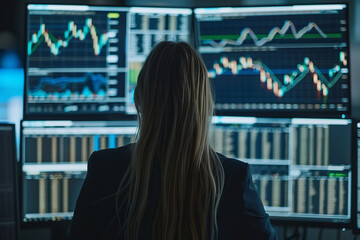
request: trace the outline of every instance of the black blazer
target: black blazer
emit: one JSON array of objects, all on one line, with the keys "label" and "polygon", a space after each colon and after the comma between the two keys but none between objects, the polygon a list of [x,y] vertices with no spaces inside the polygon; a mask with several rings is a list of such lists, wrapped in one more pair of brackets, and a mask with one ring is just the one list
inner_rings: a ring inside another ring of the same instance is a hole
[{"label": "black blazer", "polygon": [[[71,240],[92,239],[123,239],[123,233],[116,215],[116,207],[115,203],[117,190],[124,174],[130,163],[133,145],[126,145],[126,146],[114,149],[101,150],[93,153],[88,162],[88,172],[77,201],[69,236]],[[234,159],[228,158],[220,154],[218,154],[224,169],[225,175],[225,180],[223,192],[218,210],[218,233],[219,239],[244,239],[259,240],[276,239],[276,236],[253,183],[249,166],[248,164]],[[140,233],[139,234],[141,239],[151,239],[151,219],[153,211],[156,207],[157,197],[160,191],[159,185],[152,182],[149,187],[153,197],[149,193],[149,210],[145,214]]]}]

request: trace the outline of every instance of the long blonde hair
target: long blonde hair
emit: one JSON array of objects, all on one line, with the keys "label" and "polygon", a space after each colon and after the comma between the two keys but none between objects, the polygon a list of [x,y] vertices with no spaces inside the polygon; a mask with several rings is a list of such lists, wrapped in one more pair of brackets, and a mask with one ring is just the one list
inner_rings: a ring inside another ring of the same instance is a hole
[{"label": "long blonde hair", "polygon": [[209,144],[209,131],[213,109],[213,101],[211,87],[206,68],[198,53],[187,44],[182,42],[178,43],[165,41],[156,45],[147,58],[139,75],[134,97],[136,108],[138,113],[139,129],[131,163],[126,176],[120,186],[118,194],[126,189],[125,198],[116,200],[127,209],[124,225],[125,239],[137,239],[148,201],[150,176],[155,166],[160,170],[160,195],[152,225],[152,238],[161,240],[176,239],[215,239],[217,231],[216,214],[222,192],[224,180],[224,173],[220,160]]}]

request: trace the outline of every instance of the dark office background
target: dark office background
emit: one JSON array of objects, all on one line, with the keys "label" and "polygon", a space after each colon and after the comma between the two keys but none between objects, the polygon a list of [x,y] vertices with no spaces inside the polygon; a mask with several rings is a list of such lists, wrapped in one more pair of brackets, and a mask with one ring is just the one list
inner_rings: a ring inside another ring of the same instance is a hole
[{"label": "dark office background", "polygon": [[[13,0],[4,2],[0,10],[0,121],[9,121],[18,124],[22,116],[23,67],[25,20],[25,0]],[[356,119],[360,119],[360,48],[360,1],[356,0],[336,1],[338,0],[243,0],[177,0],[102,0],[72,1],[66,0],[58,1],[36,1],[36,3],[50,3],[104,5],[137,6],[180,7],[190,7],[243,6],[277,5],[327,3],[349,3],[349,9],[350,57],[351,81],[352,117]],[[281,225],[275,225],[279,239],[298,239],[292,237],[300,237],[299,239],[356,239],[357,236],[353,235],[350,229],[346,229],[332,228],[328,226],[319,227],[303,226],[300,223],[295,226],[291,225],[287,226]],[[67,224],[57,226],[57,228],[42,226],[27,227],[21,231],[21,239],[64,239],[66,235]]]}]

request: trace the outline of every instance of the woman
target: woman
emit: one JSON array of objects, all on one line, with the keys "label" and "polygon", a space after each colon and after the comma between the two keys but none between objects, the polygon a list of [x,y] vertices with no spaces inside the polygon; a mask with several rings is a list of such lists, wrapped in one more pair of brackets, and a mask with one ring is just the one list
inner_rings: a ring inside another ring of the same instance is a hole
[{"label": "woman", "polygon": [[275,235],[252,181],[249,166],[245,163],[215,153],[209,145],[209,130],[213,109],[213,101],[210,83],[205,65],[198,54],[187,43],[161,42],[149,54],[140,73],[134,95],[135,105],[138,113],[139,129],[136,143],[119,148],[94,152],[89,160],[87,176],[77,202],[70,233],[70,239],[275,239]]}]

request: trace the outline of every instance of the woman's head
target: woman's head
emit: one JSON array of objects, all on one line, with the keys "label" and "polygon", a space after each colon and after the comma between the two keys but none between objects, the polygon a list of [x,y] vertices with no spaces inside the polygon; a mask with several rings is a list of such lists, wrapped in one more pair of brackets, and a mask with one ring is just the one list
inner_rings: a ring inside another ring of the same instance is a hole
[{"label": "woman's head", "polygon": [[138,111],[140,121],[150,122],[155,121],[160,121],[162,126],[170,126],[190,121],[200,121],[206,127],[213,110],[213,102],[211,90],[206,68],[200,57],[194,49],[186,43],[182,42],[172,42],[164,41],[156,45],[149,55],[139,75],[137,85],[134,96],[136,107]]},{"label": "woman's head", "polygon": [[119,189],[128,188],[126,201],[127,217],[125,225],[127,239],[136,239],[148,202],[150,180],[155,168],[160,174],[160,192],[153,222],[153,239],[198,239],[213,238],[216,227],[216,213],[223,186],[223,171],[221,163],[209,144],[209,129],[213,108],[213,102],[210,84],[205,66],[199,55],[187,43],[162,42],[155,46],[147,58],[139,75],[134,97],[139,119],[139,131],[134,150],[133,158],[128,173],[128,178]]}]

